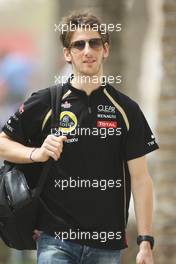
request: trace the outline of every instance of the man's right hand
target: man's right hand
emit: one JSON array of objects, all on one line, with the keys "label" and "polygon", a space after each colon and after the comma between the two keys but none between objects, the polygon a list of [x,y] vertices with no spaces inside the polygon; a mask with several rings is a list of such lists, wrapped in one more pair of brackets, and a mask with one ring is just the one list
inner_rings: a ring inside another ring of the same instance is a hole
[{"label": "man's right hand", "polygon": [[36,162],[45,162],[51,157],[56,161],[60,158],[63,148],[63,142],[67,140],[67,137],[65,136],[59,136],[59,137],[52,135],[48,135],[44,141],[41,147],[36,149],[32,154],[32,160],[34,160]]}]

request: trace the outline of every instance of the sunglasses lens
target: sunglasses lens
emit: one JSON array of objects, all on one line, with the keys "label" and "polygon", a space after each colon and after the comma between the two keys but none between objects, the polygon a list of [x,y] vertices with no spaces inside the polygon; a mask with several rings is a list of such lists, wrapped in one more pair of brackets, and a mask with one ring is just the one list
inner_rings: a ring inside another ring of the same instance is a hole
[{"label": "sunglasses lens", "polygon": [[71,43],[70,47],[73,53],[76,53],[80,51],[84,50],[86,43],[87,41],[89,44],[90,48],[95,49],[95,50],[100,48],[103,45],[102,40],[101,38],[93,38],[95,39],[90,39],[86,41],[85,40],[81,40],[77,41]]},{"label": "sunglasses lens", "polygon": [[79,50],[77,51],[81,50],[80,51],[84,49],[85,47],[85,41],[83,40],[79,40],[81,41],[76,41],[71,44],[71,47],[73,51]]},{"label": "sunglasses lens", "polygon": [[102,45],[102,39],[100,38],[94,38],[96,39],[91,39],[89,40],[89,44],[92,49],[97,49],[101,47]]}]

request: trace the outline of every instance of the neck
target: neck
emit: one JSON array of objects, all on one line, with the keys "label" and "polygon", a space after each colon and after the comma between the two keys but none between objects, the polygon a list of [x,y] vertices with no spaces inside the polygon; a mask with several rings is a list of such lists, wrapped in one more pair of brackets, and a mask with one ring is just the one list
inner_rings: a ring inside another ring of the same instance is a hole
[{"label": "neck", "polygon": [[88,75],[86,75],[79,73],[74,73],[74,76],[72,80],[71,81],[71,85],[76,88],[80,90],[86,91],[87,95],[90,95],[92,91],[96,90],[97,89],[101,86],[102,82],[103,71],[102,70],[97,74],[92,76]]}]

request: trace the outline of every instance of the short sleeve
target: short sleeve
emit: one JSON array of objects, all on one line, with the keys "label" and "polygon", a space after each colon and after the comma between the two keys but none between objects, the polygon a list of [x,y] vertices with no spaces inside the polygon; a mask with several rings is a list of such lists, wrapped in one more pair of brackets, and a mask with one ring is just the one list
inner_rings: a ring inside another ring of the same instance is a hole
[{"label": "short sleeve", "polygon": [[131,116],[130,121],[129,119],[130,127],[127,136],[127,138],[125,146],[125,154],[126,160],[129,160],[137,158],[147,154],[159,148],[158,144],[156,143],[154,134],[153,134],[149,125],[143,113],[138,105],[137,105]]},{"label": "short sleeve", "polygon": [[15,141],[19,142],[23,144],[29,140],[33,138],[38,138],[41,134],[41,128],[43,119],[46,112],[48,111],[49,107],[50,97],[49,92],[49,88],[45,88],[47,89],[40,90],[32,94],[19,108],[14,115],[11,116],[1,130],[5,133],[11,138]]}]

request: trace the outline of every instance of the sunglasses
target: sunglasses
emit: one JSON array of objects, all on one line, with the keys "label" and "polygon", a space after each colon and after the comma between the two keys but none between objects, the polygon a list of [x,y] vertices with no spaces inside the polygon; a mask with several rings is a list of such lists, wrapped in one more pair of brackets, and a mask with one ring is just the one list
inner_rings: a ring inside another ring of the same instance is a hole
[{"label": "sunglasses", "polygon": [[85,40],[81,40],[75,41],[70,44],[70,48],[74,53],[78,52],[83,51],[86,45],[86,43],[88,43],[90,48],[95,49],[93,50],[97,50],[99,49],[103,46],[103,42],[101,38],[91,38],[93,39]]}]

